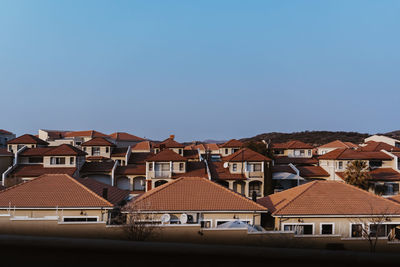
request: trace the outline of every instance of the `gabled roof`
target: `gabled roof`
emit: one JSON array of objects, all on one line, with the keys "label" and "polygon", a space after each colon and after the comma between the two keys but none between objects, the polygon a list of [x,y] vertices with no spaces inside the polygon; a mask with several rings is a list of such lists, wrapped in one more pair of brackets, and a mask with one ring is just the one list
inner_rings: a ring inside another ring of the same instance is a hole
[{"label": "gabled roof", "polygon": [[66,208],[99,207],[113,207],[113,205],[108,201],[102,198],[70,176],[65,174],[46,174],[34,179],[0,191],[0,207],[4,207],[31,208]]},{"label": "gabled roof", "polygon": [[368,152],[351,149],[336,149],[332,151],[318,157],[319,160],[392,160],[392,157],[383,152]]},{"label": "gabled roof", "polygon": [[107,135],[103,133],[93,130],[89,130],[87,131],[72,131],[65,133],[65,137],[93,137],[91,138],[98,137],[107,137]]},{"label": "gabled roof", "polygon": [[124,190],[120,189],[117,187],[109,185],[102,183],[90,178],[80,178],[76,180],[88,188],[98,195],[99,197],[103,198],[103,189],[107,187],[108,195],[107,200],[114,205],[118,205],[120,203],[128,197],[130,193],[128,190]]},{"label": "gabled roof", "polygon": [[73,167],[45,167],[44,168],[42,164],[18,164],[16,168],[9,174],[9,176],[22,177],[38,177],[44,174],[67,174],[72,176],[77,170],[77,168]]},{"label": "gabled roof", "polygon": [[25,149],[21,154],[20,152],[20,156],[42,156],[47,152],[55,148],[53,147],[37,147],[35,148],[29,148]]},{"label": "gabled roof", "polygon": [[14,134],[10,132],[3,129],[0,129],[0,134],[4,134],[11,135]]},{"label": "gabled roof", "polygon": [[380,214],[395,215],[400,215],[400,205],[396,204],[386,199],[366,191],[342,182],[332,181],[314,181],[259,199],[257,202],[270,210],[274,216],[282,216],[321,215],[319,216],[334,215],[342,216],[349,215],[376,215]]},{"label": "gabled roof", "polygon": [[110,173],[115,163],[114,161],[94,162],[88,162],[86,161],[83,165],[80,171],[80,173]]},{"label": "gabled roof", "polygon": [[274,164],[277,165],[287,165],[290,163],[295,164],[293,165],[298,165],[302,164],[307,165],[311,165],[318,164],[318,160],[315,158],[299,158],[283,156],[279,156],[274,159]]},{"label": "gabled roof", "polygon": [[131,153],[130,158],[129,156],[128,164],[145,164],[147,160],[155,155],[155,154],[151,152],[134,152],[136,153]]},{"label": "gabled roof", "polygon": [[147,159],[145,160],[150,162],[153,161],[158,162],[177,161],[186,161],[186,158],[185,158],[173,151],[169,149],[164,149],[162,151]]},{"label": "gabled roof", "polygon": [[106,138],[102,137],[96,137],[92,139],[81,144],[81,146],[115,146],[115,144],[107,140]]},{"label": "gabled roof", "polygon": [[326,144],[320,146],[317,148],[356,148],[359,147],[355,144],[351,142],[344,142],[339,140],[335,140],[335,141],[330,142]]},{"label": "gabled roof", "polygon": [[271,146],[272,149],[313,149],[314,147],[310,145],[303,142],[296,140],[292,140],[294,141],[290,141],[283,143],[273,143]]},{"label": "gabled roof", "polygon": [[365,146],[361,146],[359,150],[361,151],[372,152],[377,152],[383,150],[385,150],[389,152],[400,152],[400,148],[393,146],[383,142],[368,141]]},{"label": "gabled roof", "polygon": [[109,135],[112,139],[113,139],[117,141],[124,141],[139,142],[147,140],[145,139],[140,137],[124,132],[116,132]]},{"label": "gabled roof", "polygon": [[234,139],[232,139],[228,141],[221,145],[219,146],[222,148],[235,148],[239,147],[239,148],[243,147],[243,143],[241,141]]},{"label": "gabled roof", "polygon": [[8,150],[4,148],[0,148],[0,156],[7,156],[12,157],[13,155],[14,154],[8,151]]},{"label": "gabled roof", "polygon": [[[322,177],[330,177],[329,173],[325,171],[322,167],[318,166],[296,166],[300,173],[300,176],[305,178]],[[290,166],[284,165],[276,165],[272,167],[272,171],[275,173],[276,172],[286,172],[294,174],[296,174],[296,173]]]},{"label": "gabled roof", "polygon": [[245,180],[247,179],[244,174],[238,173],[230,173],[229,168],[224,168],[223,163],[224,162],[217,162],[209,161],[208,164],[212,179],[217,180]]},{"label": "gabled roof", "polygon": [[150,152],[151,148],[150,142],[148,141],[145,141],[138,143],[134,146],[132,147],[132,151],[146,151]]},{"label": "gabled roof", "polygon": [[127,152],[128,147],[116,147],[114,148],[113,148],[111,153],[111,157],[125,157]]},{"label": "gabled roof", "polygon": [[207,179],[199,177],[183,177],[167,183],[147,192],[140,196],[128,205],[138,207],[144,211],[157,211],[161,212],[166,211],[246,211],[252,212],[257,211],[266,212],[267,209],[256,203],[230,190]]},{"label": "gabled roof", "polygon": [[83,156],[87,155],[87,153],[71,145],[67,144],[62,144],[47,151],[42,155],[47,156]]},{"label": "gabled roof", "polygon": [[206,166],[204,162],[187,162],[186,165],[186,172],[184,173],[173,173],[172,177],[170,178],[175,179],[182,177],[195,177],[208,178],[208,174],[206,170]]},{"label": "gabled roof", "polygon": [[160,143],[154,145],[155,148],[159,148],[163,146],[166,148],[184,148],[185,146],[183,144],[176,142],[171,136]]},{"label": "gabled roof", "polygon": [[7,144],[33,144],[47,146],[48,144],[48,143],[37,137],[33,135],[27,134],[25,134],[23,135],[8,141]]},{"label": "gabled roof", "polygon": [[146,176],[146,165],[142,164],[129,164],[125,166],[118,166],[116,169],[115,173],[118,175],[141,175]]},{"label": "gabled roof", "polygon": [[248,148],[243,148],[230,155],[222,158],[222,161],[236,162],[251,161],[271,161],[271,159],[263,155]]}]

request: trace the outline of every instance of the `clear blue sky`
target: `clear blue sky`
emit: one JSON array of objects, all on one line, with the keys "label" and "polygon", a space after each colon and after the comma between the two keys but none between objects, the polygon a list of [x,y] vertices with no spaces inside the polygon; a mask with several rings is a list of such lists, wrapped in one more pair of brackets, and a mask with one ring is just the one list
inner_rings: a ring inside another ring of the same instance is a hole
[{"label": "clear blue sky", "polygon": [[18,133],[36,133],[39,128],[80,130],[95,129],[106,133],[124,131],[154,139],[163,139],[173,132],[178,141],[239,138],[272,131],[339,130],[375,133],[400,129],[399,119],[400,85],[400,1],[350,1],[278,1],[203,1],[38,1],[1,0],[0,5],[0,71],[1,113],[0,127]]}]

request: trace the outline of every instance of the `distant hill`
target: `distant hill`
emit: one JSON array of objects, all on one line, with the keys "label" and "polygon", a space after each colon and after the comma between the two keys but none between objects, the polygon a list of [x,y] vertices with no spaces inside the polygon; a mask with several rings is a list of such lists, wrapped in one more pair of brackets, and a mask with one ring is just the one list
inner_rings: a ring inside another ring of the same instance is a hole
[{"label": "distant hill", "polygon": [[395,130],[397,131],[387,132],[389,133],[384,133],[383,135],[393,138],[398,139],[400,139],[400,130]]},{"label": "distant hill", "polygon": [[[304,132],[285,133],[273,132],[260,134],[253,137],[240,139],[243,142],[258,142],[262,140],[271,140],[272,143],[279,143],[286,142],[292,140],[298,140],[309,144],[316,145],[316,146],[328,143],[335,140],[339,140],[347,142],[352,142],[356,144],[363,143],[364,139],[371,135],[367,133],[349,132],[340,131],[336,132],[332,131],[302,131]],[[397,132],[400,134],[400,131]]]}]

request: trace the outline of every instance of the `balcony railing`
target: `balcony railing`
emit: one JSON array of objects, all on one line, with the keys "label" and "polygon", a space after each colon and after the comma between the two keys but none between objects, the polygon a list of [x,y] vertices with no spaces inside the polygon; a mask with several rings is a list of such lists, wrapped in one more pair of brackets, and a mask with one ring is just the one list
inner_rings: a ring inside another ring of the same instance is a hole
[{"label": "balcony railing", "polygon": [[155,171],[154,173],[154,177],[157,178],[171,177],[171,172],[169,171]]}]

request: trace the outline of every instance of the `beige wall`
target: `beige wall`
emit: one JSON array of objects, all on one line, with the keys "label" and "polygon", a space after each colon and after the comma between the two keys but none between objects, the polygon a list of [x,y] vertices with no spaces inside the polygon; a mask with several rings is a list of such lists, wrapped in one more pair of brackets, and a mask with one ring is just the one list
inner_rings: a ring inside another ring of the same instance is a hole
[{"label": "beige wall", "polygon": [[[94,155],[92,155],[93,146],[84,146],[81,148],[88,154],[87,157],[94,156],[102,156],[108,158],[112,157],[111,156],[111,147],[109,146],[94,146],[95,147],[99,147],[100,149],[100,154]],[[108,151],[107,153],[107,149],[108,147]]]},{"label": "beige wall", "polygon": [[[84,157],[80,156],[79,157],[73,156],[45,156],[43,159],[43,167],[76,167],[80,168],[83,164],[85,160]],[[51,164],[51,159],[52,157],[59,158],[65,158],[65,164]],[[71,165],[71,158],[73,158],[73,162]]]},{"label": "beige wall", "polygon": [[223,157],[230,155],[234,153],[239,150],[240,150],[240,147],[235,147],[237,148],[220,148],[219,152],[222,156]]},{"label": "beige wall", "polygon": [[[170,162],[146,162],[146,168],[147,178],[151,179],[156,177],[155,175],[156,165],[159,164],[170,164]],[[185,173],[186,171],[186,162],[178,162],[172,162],[172,172],[175,173]],[[168,171],[164,171],[169,174],[165,177],[167,178],[171,176],[171,174],[168,169]],[[151,172],[149,169],[150,164],[153,164],[153,169]],[[183,170],[179,170],[181,169],[179,167],[181,163],[183,164]]]}]

